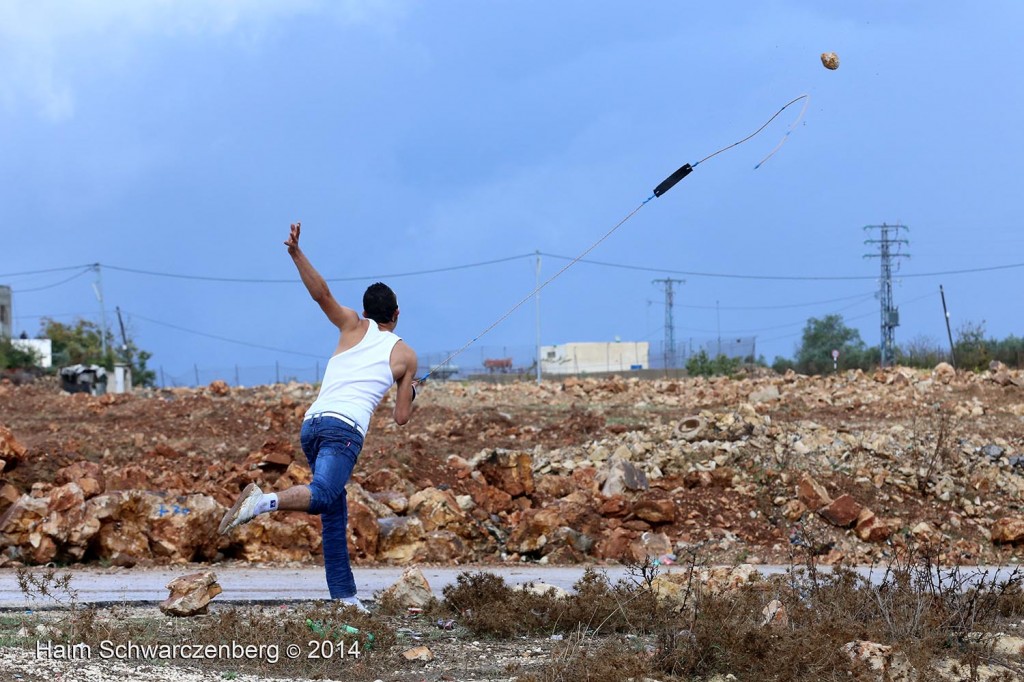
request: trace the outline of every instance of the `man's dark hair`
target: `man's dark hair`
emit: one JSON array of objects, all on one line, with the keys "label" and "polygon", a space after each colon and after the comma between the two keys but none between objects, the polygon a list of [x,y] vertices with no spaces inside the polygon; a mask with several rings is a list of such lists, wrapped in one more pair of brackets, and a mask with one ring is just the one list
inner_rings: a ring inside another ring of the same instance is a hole
[{"label": "man's dark hair", "polygon": [[396,295],[387,285],[379,282],[368,287],[363,297],[364,314],[379,324],[386,324],[392,322],[396,311],[398,307]]}]

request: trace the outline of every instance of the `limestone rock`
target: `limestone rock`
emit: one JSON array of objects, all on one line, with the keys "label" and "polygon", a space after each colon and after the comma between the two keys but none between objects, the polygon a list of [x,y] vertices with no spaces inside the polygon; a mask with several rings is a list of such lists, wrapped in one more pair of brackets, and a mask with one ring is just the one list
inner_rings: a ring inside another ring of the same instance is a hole
[{"label": "limestone rock", "polygon": [[848,643],[841,648],[853,663],[856,679],[875,680],[882,682],[910,682],[917,679],[917,675],[904,654],[890,646],[862,640],[856,640]]},{"label": "limestone rock", "polygon": [[647,557],[659,557],[672,552],[672,543],[667,534],[659,532],[647,531],[641,533],[639,537],[629,546],[630,558],[636,561],[642,561]]},{"label": "limestone rock", "polygon": [[4,482],[6,483],[0,483],[0,509],[5,508],[13,504],[21,497],[21,493],[14,485]]},{"label": "limestone rock", "polygon": [[569,596],[569,593],[564,589],[558,586],[538,581],[533,581],[517,585],[512,588],[513,590],[524,591],[540,596],[552,596],[558,599],[563,599]]},{"label": "limestone rock", "polygon": [[6,427],[0,424],[0,463],[0,471],[4,471],[12,469],[18,465],[24,458],[26,453],[26,447],[16,440],[12,432]]},{"label": "limestone rock", "polygon": [[807,511],[807,506],[801,501],[797,499],[787,500],[782,509],[782,512],[786,519],[790,521],[798,521]]},{"label": "limestone rock", "polygon": [[853,497],[848,494],[844,494],[825,507],[819,510],[819,514],[825,519],[834,525],[845,528],[854,524],[857,520],[863,508],[863,506],[856,502]]},{"label": "limestone rock", "polygon": [[563,522],[560,515],[556,509],[550,507],[537,510],[530,510],[525,513],[523,519],[511,532],[506,543],[507,549],[512,552],[527,554],[538,552],[542,550],[550,539],[554,537],[555,529],[561,526]]},{"label": "limestone rock", "polygon": [[357,500],[349,499],[347,503],[348,515],[348,538],[350,554],[354,557],[371,560],[377,555],[380,531],[378,517],[370,508]]},{"label": "limestone rock", "polygon": [[512,496],[499,488],[486,483],[470,479],[466,486],[473,503],[489,514],[499,514],[503,512],[511,511],[514,507]]},{"label": "limestone rock", "polygon": [[102,468],[95,462],[81,460],[57,470],[54,482],[59,485],[75,482],[81,489],[86,500],[104,492],[105,486],[105,479]]},{"label": "limestone rock", "polygon": [[371,493],[372,498],[385,505],[397,514],[405,514],[409,508],[409,499],[401,493],[394,491],[380,491],[382,492]]},{"label": "limestone rock", "polygon": [[603,538],[596,543],[595,550],[595,556],[600,559],[614,559],[618,561],[626,561],[634,559],[631,546],[638,533],[622,527],[619,527],[605,534]]},{"label": "limestone rock", "polygon": [[416,491],[416,487],[410,481],[389,469],[379,469],[362,479],[362,487],[371,492],[395,491],[400,492],[408,496]]},{"label": "limestone rock", "polygon": [[33,563],[46,563],[53,560],[57,553],[56,543],[38,531],[36,526],[48,515],[49,498],[34,498],[29,495],[24,495],[0,517],[0,546],[18,549],[15,556],[19,556]]},{"label": "limestone rock", "polygon": [[818,510],[831,504],[832,500],[827,491],[823,486],[810,476],[804,476],[800,481],[797,488],[797,498],[807,506],[810,510]]},{"label": "limestone rock", "polygon": [[762,621],[762,626],[776,628],[786,628],[789,624],[787,611],[782,602],[776,599],[771,601],[762,611],[763,620]]},{"label": "limestone rock", "polygon": [[226,510],[210,496],[197,494],[161,499],[155,506],[148,521],[147,534],[153,554],[159,557],[165,557],[176,564],[204,560],[211,560],[216,556],[221,540],[218,530],[219,523]]},{"label": "limestone rock", "polygon": [[269,514],[263,514],[236,529],[230,539],[241,546],[237,557],[242,560],[256,562],[277,561],[298,561],[307,560],[310,555],[318,554],[321,547],[320,519],[303,513],[277,512]]},{"label": "limestone rock", "polygon": [[382,598],[402,607],[412,607],[421,608],[427,605],[434,596],[427,580],[420,569],[416,567],[410,567],[405,569],[397,581],[382,592]]},{"label": "limestone rock", "polygon": [[414,493],[408,500],[408,515],[417,517],[422,523],[424,530],[429,531],[447,528],[465,528],[469,522],[469,518],[459,505],[453,493],[449,490],[442,491],[432,487]]},{"label": "limestone rock", "polygon": [[749,402],[755,404],[776,400],[778,400],[781,396],[779,389],[775,385],[770,385],[762,389],[753,392],[748,395]]},{"label": "limestone rock", "polygon": [[643,471],[632,463],[613,456],[608,462],[604,483],[601,489],[601,493],[606,496],[621,494],[627,491],[648,490],[649,484],[646,476]]},{"label": "limestone rock", "polygon": [[380,534],[377,557],[381,560],[397,564],[406,564],[414,561],[424,545],[424,531],[422,522],[417,517],[388,517],[379,519]]},{"label": "limestone rock", "polygon": [[223,380],[218,379],[213,381],[208,385],[208,389],[211,394],[217,396],[225,396],[230,394],[230,386]]},{"label": "limestone rock", "polygon": [[997,520],[990,529],[992,542],[998,544],[1011,544],[1021,542],[1024,538],[1024,519],[1013,517],[1004,517]]},{"label": "limestone rock", "polygon": [[762,576],[749,563],[733,567],[720,567],[671,571],[658,575],[651,584],[652,590],[659,599],[680,603],[688,593],[692,597],[696,589],[712,594],[723,594],[760,580]]},{"label": "limestone rock", "polygon": [[471,546],[457,534],[449,530],[435,530],[426,534],[422,547],[417,555],[420,561],[435,563],[459,563],[471,557],[473,551],[484,553],[492,551],[495,543],[491,541],[479,541]]},{"label": "limestone rock", "polygon": [[941,535],[932,525],[925,521],[916,524],[911,530],[911,534],[919,541],[926,544],[935,542],[941,539]]},{"label": "limestone rock", "polygon": [[160,610],[167,615],[178,616],[191,616],[206,613],[209,602],[222,592],[222,588],[216,581],[216,575],[211,571],[205,571],[180,576],[166,585],[171,592],[170,596],[159,605]]},{"label": "limestone rock", "polygon": [[646,499],[636,502],[633,506],[633,513],[639,518],[652,523],[671,523],[675,521],[676,515],[676,505],[673,500],[666,498],[660,498],[658,499]]},{"label": "limestone rock", "polygon": [[1024,656],[1024,637],[1004,634],[997,634],[992,642],[993,653],[1016,657]]},{"label": "limestone rock", "polygon": [[528,453],[497,449],[489,454],[477,467],[489,484],[495,486],[513,497],[532,494],[534,489],[532,457]]},{"label": "limestone rock", "polygon": [[435,657],[432,651],[426,646],[422,645],[404,651],[402,655],[407,661],[417,661],[428,662],[433,661]]},{"label": "limestone rock", "polygon": [[935,380],[943,384],[948,384],[956,378],[956,371],[951,364],[945,362],[941,362],[933,370],[932,375]]},{"label": "limestone rock", "polygon": [[885,521],[876,516],[871,510],[865,507],[860,512],[855,523],[855,532],[860,539],[867,542],[882,542],[888,539],[896,529],[891,521]]}]

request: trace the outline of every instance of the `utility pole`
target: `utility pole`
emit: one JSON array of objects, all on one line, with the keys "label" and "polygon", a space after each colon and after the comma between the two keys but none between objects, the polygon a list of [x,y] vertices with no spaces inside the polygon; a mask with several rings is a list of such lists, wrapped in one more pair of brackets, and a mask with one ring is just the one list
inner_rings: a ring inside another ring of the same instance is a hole
[{"label": "utility pole", "polygon": [[541,317],[540,292],[541,255],[538,249],[536,252],[536,348],[536,382],[539,387],[542,382],[541,355]]},{"label": "utility pole", "polygon": [[894,330],[899,324],[899,312],[893,301],[892,278],[894,266],[898,269],[898,258],[909,258],[911,254],[900,252],[903,245],[909,244],[909,240],[900,237],[900,230],[909,231],[908,227],[898,224],[893,225],[883,224],[863,227],[865,231],[879,230],[879,238],[866,239],[864,243],[878,246],[878,253],[864,254],[865,258],[880,258],[881,268],[879,297],[881,312],[881,337],[880,346],[882,367],[890,366],[895,358],[895,343]]},{"label": "utility pole", "polygon": [[116,311],[120,328],[123,343],[122,348],[125,359],[130,367],[132,364],[132,356],[131,349],[128,343],[122,316],[119,306],[117,306]]},{"label": "utility pole", "polygon": [[676,357],[674,337],[674,322],[673,318],[674,296],[674,283],[684,284],[685,280],[680,279],[665,278],[652,280],[652,284],[660,284],[664,286],[665,294],[665,340],[664,357],[665,369],[675,368],[676,362]]},{"label": "utility pole", "polygon": [[940,283],[940,293],[943,309],[945,321],[950,348],[950,353],[951,363],[954,369],[956,368],[955,347],[951,332],[950,321],[950,317],[947,306],[943,287]]},{"label": "utility pole", "polygon": [[100,332],[101,342],[101,351],[105,362],[107,351],[107,344],[106,340],[107,326],[103,294],[101,272],[101,263],[92,264],[96,274],[96,282],[94,282],[94,292],[100,304],[101,318],[101,323],[102,327]]},{"label": "utility pole", "polygon": [[720,316],[720,311],[719,302],[716,298],[716,321],[717,343],[717,351],[716,358],[722,355],[721,346]]}]

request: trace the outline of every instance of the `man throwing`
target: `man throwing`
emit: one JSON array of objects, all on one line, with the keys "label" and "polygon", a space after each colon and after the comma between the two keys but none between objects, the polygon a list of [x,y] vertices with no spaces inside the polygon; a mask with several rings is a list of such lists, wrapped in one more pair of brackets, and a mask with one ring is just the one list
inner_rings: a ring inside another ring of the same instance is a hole
[{"label": "man throwing", "polygon": [[301,223],[291,225],[289,237],[285,244],[309,293],[340,332],[338,344],[327,365],[318,397],[305,414],[301,432],[301,446],[313,474],[312,484],[294,486],[278,493],[263,493],[255,483],[250,483],[221,521],[219,532],[225,533],[262,513],[281,510],[320,514],[322,521],[322,542],[327,582],[331,596],[365,610],[356,596],[357,590],[350,564],[347,543],[347,503],[345,487],[352,473],[374,410],[393,384],[398,384],[393,418],[400,426],[410,421],[415,395],[416,353],[393,332],[400,316],[395,292],[382,283],[372,284],[363,295],[363,318],[352,309],[342,306],[333,297],[325,280],[314,268],[299,247]]}]

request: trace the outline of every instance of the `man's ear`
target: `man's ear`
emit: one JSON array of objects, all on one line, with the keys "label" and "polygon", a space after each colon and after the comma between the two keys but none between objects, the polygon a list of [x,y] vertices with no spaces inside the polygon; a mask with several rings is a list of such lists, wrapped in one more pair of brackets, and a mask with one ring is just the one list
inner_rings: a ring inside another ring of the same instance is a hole
[{"label": "man's ear", "polygon": [[396,308],[395,312],[392,319],[393,322],[397,322],[399,317],[400,312],[400,308]]}]

